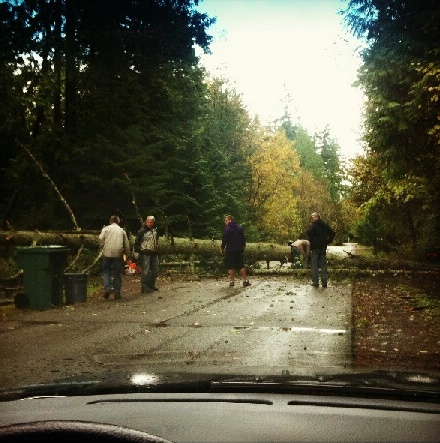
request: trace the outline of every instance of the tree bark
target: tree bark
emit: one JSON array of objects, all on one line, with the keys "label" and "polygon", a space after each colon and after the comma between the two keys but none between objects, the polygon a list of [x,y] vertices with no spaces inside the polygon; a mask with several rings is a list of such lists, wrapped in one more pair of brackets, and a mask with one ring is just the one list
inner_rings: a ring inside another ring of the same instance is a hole
[{"label": "tree bark", "polygon": [[53,102],[53,122],[55,130],[61,132],[62,128],[62,119],[61,100],[62,93],[61,89],[62,67],[62,43],[63,45],[62,36],[62,9],[61,0],[55,0],[54,3],[54,54],[53,58],[54,70],[54,79]]},{"label": "tree bark", "polygon": [[69,135],[75,135],[77,127],[77,105],[76,101],[77,87],[77,71],[76,48],[76,13],[75,0],[66,0],[65,32],[66,50],[65,48],[66,59],[65,70],[66,68],[65,85],[65,123],[66,133]]}]

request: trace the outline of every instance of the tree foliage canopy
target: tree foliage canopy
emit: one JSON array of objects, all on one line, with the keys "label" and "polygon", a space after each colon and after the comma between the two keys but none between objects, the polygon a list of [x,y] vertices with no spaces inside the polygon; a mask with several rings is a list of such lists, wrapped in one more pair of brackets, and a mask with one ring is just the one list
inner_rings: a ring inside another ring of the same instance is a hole
[{"label": "tree foliage canopy", "polygon": [[[282,124],[266,127],[250,116],[239,94],[227,79],[209,77],[194,54],[196,45],[208,53],[211,40],[208,30],[215,20],[196,10],[198,0],[119,0],[115,1],[55,0],[11,0],[0,3],[0,80],[0,141],[2,145],[1,192],[5,197],[0,204],[4,227],[19,229],[70,229],[74,219],[82,229],[99,229],[113,213],[120,215],[129,231],[136,232],[145,215],[153,214],[168,235],[210,238],[220,236],[225,213],[232,213],[246,228],[249,239],[285,242],[290,237],[300,235],[307,225],[310,212],[318,210],[337,224],[340,189],[339,147],[327,131],[312,137],[299,125],[293,125],[288,114],[282,118]],[[66,202],[75,218],[66,215]]]},{"label": "tree foliage canopy", "polygon": [[[408,241],[414,246],[429,246],[440,241],[438,216],[440,212],[440,167],[439,136],[440,104],[438,100],[440,47],[440,4],[434,0],[351,0],[345,13],[348,23],[357,35],[366,39],[367,46],[362,55],[363,65],[359,74],[359,82],[368,99],[365,112],[365,139],[368,147],[366,160],[355,163],[355,184],[352,196],[359,204],[363,204],[367,217],[369,210],[386,227],[387,235],[395,237],[394,243]],[[390,217],[401,222],[404,228],[396,231],[394,223],[385,223]]]}]

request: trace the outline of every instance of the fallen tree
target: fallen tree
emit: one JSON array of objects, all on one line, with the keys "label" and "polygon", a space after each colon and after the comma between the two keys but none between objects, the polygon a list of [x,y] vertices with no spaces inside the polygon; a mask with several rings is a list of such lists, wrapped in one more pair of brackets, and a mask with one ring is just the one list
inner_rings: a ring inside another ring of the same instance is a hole
[{"label": "fallen tree", "polygon": [[[83,251],[93,251],[95,258],[88,263],[88,269],[100,259],[100,247],[98,238],[99,232],[90,232],[82,231],[69,204],[59,190],[56,184],[44,169],[41,163],[29,149],[17,140],[17,144],[28,154],[42,175],[50,184],[69,215],[73,231],[66,232],[14,231],[7,220],[3,221],[9,231],[0,231],[0,258],[15,258],[16,247],[24,247],[57,245],[68,247],[75,256],[73,263],[78,260]],[[159,244],[159,252],[161,256],[179,255],[194,260],[194,256],[205,260],[220,255],[220,240],[193,240],[186,238],[169,238],[161,237]],[[288,247],[274,244],[262,243],[249,243],[246,249],[246,258],[247,262],[256,261],[279,261],[283,263],[287,262],[290,251]],[[132,192],[132,203],[141,223],[142,219],[137,206],[134,192]],[[132,186],[130,177],[124,173],[124,177]],[[131,245],[134,239],[131,238]]]},{"label": "fallen tree", "polygon": [[[4,257],[11,257],[14,253],[16,247],[24,247],[58,245],[67,247],[74,253],[83,248],[99,252],[100,248],[98,237],[99,232],[51,232],[29,231],[4,231],[0,233],[0,246]],[[164,256],[175,255],[211,257],[220,254],[221,240],[193,240],[186,238],[174,238],[168,239],[162,236],[159,240],[159,255]],[[245,254],[247,261],[274,261],[287,262],[290,255],[290,247],[281,245],[268,243],[248,243]],[[131,246],[133,243],[133,239],[131,239]]]}]

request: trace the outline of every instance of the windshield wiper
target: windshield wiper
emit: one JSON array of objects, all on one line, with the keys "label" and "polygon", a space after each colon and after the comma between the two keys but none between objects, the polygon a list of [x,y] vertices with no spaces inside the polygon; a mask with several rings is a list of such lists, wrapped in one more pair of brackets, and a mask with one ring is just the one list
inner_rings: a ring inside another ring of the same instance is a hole
[{"label": "windshield wiper", "polygon": [[211,388],[211,378],[204,379],[188,380],[182,379],[178,381],[171,381],[166,377],[153,383],[143,384],[132,383],[129,377],[124,379],[72,382],[62,382],[25,386],[14,389],[0,391],[0,401],[8,401],[20,399],[39,399],[51,397],[59,397],[122,394],[156,392],[178,393],[191,392],[209,392]]},{"label": "windshield wiper", "polygon": [[284,374],[276,377],[250,377],[246,378],[242,377],[213,381],[211,386],[218,391],[264,392],[281,393],[291,393],[309,395],[335,395],[372,398],[403,399],[407,400],[440,402],[440,379],[423,374],[409,373],[391,373],[384,371],[366,373],[330,374],[312,376],[293,376]]},{"label": "windshield wiper", "polygon": [[140,384],[138,377],[128,376],[97,380],[80,381],[76,380],[29,386],[0,392],[0,401],[4,401],[28,398],[39,398],[61,396],[109,395],[114,394],[145,393],[151,392],[163,393],[278,393],[282,394],[344,396],[370,398],[400,399],[440,403],[440,379],[423,374],[409,373],[391,373],[383,371],[365,373],[319,374],[313,376],[291,375],[286,370],[280,376],[254,376],[206,374],[163,374],[149,378]]}]

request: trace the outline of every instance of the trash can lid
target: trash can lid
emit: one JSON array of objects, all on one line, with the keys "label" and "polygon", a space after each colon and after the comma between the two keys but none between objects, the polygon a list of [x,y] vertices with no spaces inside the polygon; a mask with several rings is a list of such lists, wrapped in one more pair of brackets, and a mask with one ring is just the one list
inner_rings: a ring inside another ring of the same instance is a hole
[{"label": "trash can lid", "polygon": [[69,248],[59,245],[48,245],[44,246],[35,246],[21,247],[17,247],[17,251],[19,252],[34,253],[39,253],[44,252],[46,253],[64,251],[69,251]]}]

